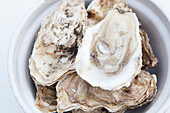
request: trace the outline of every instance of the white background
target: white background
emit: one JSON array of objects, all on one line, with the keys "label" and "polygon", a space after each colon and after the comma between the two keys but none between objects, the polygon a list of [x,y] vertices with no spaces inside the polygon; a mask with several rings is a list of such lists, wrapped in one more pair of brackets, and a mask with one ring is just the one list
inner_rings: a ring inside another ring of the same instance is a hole
[{"label": "white background", "polygon": [[[24,113],[24,112],[16,100],[15,96],[14,96],[11,88],[10,85],[8,77],[7,65],[8,47],[9,49],[10,40],[12,39],[12,35],[15,28],[22,18],[31,8],[34,4],[38,3],[39,0],[0,0],[0,113]],[[160,4],[168,13],[169,21],[170,19],[170,0],[156,0],[160,2]],[[163,110],[167,109],[170,105],[166,104],[164,108],[161,109]],[[169,109],[166,113],[170,113]],[[168,100],[169,102],[170,100],[170,99]]]}]

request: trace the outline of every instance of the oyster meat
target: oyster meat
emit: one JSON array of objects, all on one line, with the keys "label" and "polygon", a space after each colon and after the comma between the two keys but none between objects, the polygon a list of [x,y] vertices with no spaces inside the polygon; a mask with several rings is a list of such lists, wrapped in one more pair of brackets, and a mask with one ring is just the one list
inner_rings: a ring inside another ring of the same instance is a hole
[{"label": "oyster meat", "polygon": [[84,0],[62,0],[54,11],[47,17],[45,19],[42,23],[41,28],[37,35],[32,54],[30,60],[29,66],[32,77],[35,81],[37,84],[44,85],[42,86],[48,85],[48,86],[53,84],[61,78],[65,74],[70,72],[75,69],[74,68],[74,63],[78,48],[84,35],[84,31],[86,24],[86,18],[87,16],[85,7],[84,2]]},{"label": "oyster meat", "polygon": [[57,111],[57,97],[56,88],[56,84],[55,84],[51,86],[43,86],[36,84],[37,92],[37,94],[35,104],[42,112],[46,113],[53,112]]},{"label": "oyster meat", "polygon": [[139,23],[135,13],[115,13],[114,10],[110,10],[107,15],[102,21],[95,25],[86,29],[86,33],[85,33],[81,47],[79,48],[75,63],[75,68],[79,76],[93,86],[101,87],[101,88],[109,90],[114,90],[119,89],[124,86],[129,86],[132,79],[141,71],[142,61],[142,55],[141,38],[139,34]]},{"label": "oyster meat", "polygon": [[157,80],[155,75],[153,73],[152,75],[147,72],[143,71],[141,71],[141,73],[136,76],[131,83],[132,84],[128,87],[124,87],[120,89],[115,91],[111,90],[105,90],[98,87],[94,87],[89,84],[84,80],[79,77],[76,72],[70,75],[69,75],[62,79],[57,85],[57,94],[58,100],[57,98],[58,103],[57,108],[59,113],[61,112],[69,111],[73,109],[81,109],[85,111],[91,111],[95,109],[104,107],[105,108],[110,112],[115,112],[129,108],[129,109],[141,106],[146,103],[152,100],[156,93],[156,84]]}]

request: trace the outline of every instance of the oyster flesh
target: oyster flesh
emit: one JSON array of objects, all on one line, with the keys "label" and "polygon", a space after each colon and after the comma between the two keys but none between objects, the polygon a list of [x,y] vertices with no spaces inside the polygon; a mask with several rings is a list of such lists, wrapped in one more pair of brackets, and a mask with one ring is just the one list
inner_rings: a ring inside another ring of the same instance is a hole
[{"label": "oyster flesh", "polygon": [[58,100],[57,98],[58,103],[57,108],[58,112],[60,113],[74,109],[81,109],[85,111],[91,111],[95,109],[104,107],[105,108],[110,112],[116,112],[128,108],[130,109],[141,106],[146,103],[151,101],[155,95],[156,93],[156,84],[157,80],[155,75],[154,74],[152,75],[147,72],[143,71],[141,71],[141,73],[136,76],[131,83],[132,84],[128,87],[124,87],[120,89],[115,91],[111,90],[104,90],[98,87],[94,87],[89,84],[78,76],[77,73],[74,73],[65,77],[61,80],[58,83],[56,88],[58,93],[57,94]]},{"label": "oyster flesh", "polygon": [[30,65],[29,63],[30,72],[32,76],[36,83],[44,86],[48,85],[48,86],[53,84],[61,78],[64,74],[68,73],[73,70],[74,70],[74,63],[77,52],[78,46],[79,46],[84,35],[84,31],[86,24],[86,18],[87,16],[85,7],[84,2],[84,0],[62,0],[54,11],[47,17],[46,17],[41,26],[41,28],[37,35],[33,50],[32,55],[30,59]]},{"label": "oyster flesh", "polygon": [[102,21],[95,25],[86,29],[86,32],[83,39],[82,44],[79,49],[76,58],[75,64],[75,68],[79,76],[93,86],[95,86],[100,87],[107,90],[114,90],[119,89],[124,86],[129,86],[132,79],[141,71],[142,63],[142,55],[141,38],[139,34],[139,23],[135,13],[115,13],[114,10],[110,10],[107,15]]}]

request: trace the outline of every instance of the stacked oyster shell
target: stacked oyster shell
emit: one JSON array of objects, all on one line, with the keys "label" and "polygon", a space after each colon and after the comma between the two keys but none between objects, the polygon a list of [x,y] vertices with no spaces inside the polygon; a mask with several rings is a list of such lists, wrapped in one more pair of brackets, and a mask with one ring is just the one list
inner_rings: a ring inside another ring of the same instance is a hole
[{"label": "stacked oyster shell", "polygon": [[128,109],[133,109],[141,106],[153,100],[156,94],[157,89],[156,85],[157,81],[156,75],[143,70],[144,69],[151,68],[157,65],[158,61],[154,54],[150,45],[148,36],[142,29],[139,21],[135,13],[127,5],[124,0],[94,0],[86,10],[84,0],[62,0],[51,14],[45,18],[37,35],[32,54],[29,61],[29,66],[31,75],[36,85],[37,91],[36,101],[35,104],[42,112],[56,112],[63,113],[61,112],[84,113],[107,113],[112,112],[117,113],[121,113]]}]

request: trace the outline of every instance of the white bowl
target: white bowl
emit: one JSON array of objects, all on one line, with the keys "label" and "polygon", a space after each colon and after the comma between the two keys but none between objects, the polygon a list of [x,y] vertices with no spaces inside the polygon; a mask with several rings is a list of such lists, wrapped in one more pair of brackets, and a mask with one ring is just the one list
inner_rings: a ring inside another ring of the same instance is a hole
[{"label": "white bowl", "polygon": [[[9,75],[12,87],[15,95],[18,101],[25,112],[30,113],[41,113],[36,107],[34,103],[36,93],[34,85],[29,73],[28,64],[28,60],[31,54],[31,53],[35,38],[35,35],[39,29],[43,18],[49,14],[56,6],[59,2],[50,3],[39,1],[39,3],[35,6],[32,9],[22,20],[14,33],[9,52],[8,67],[9,71]],[[155,99],[151,103],[146,105],[141,108],[138,108],[134,110],[130,110],[125,113],[134,113],[156,113],[163,105],[168,97],[170,93],[170,53],[169,49],[170,41],[170,23],[167,18],[158,6],[153,2],[149,0],[127,0],[127,2],[132,9],[136,12],[142,24],[143,29],[147,32],[150,38],[150,41],[154,51],[159,60],[159,65],[155,68],[148,70],[152,73],[156,73],[158,80],[158,92]],[[87,3],[92,0],[87,1]]]}]

